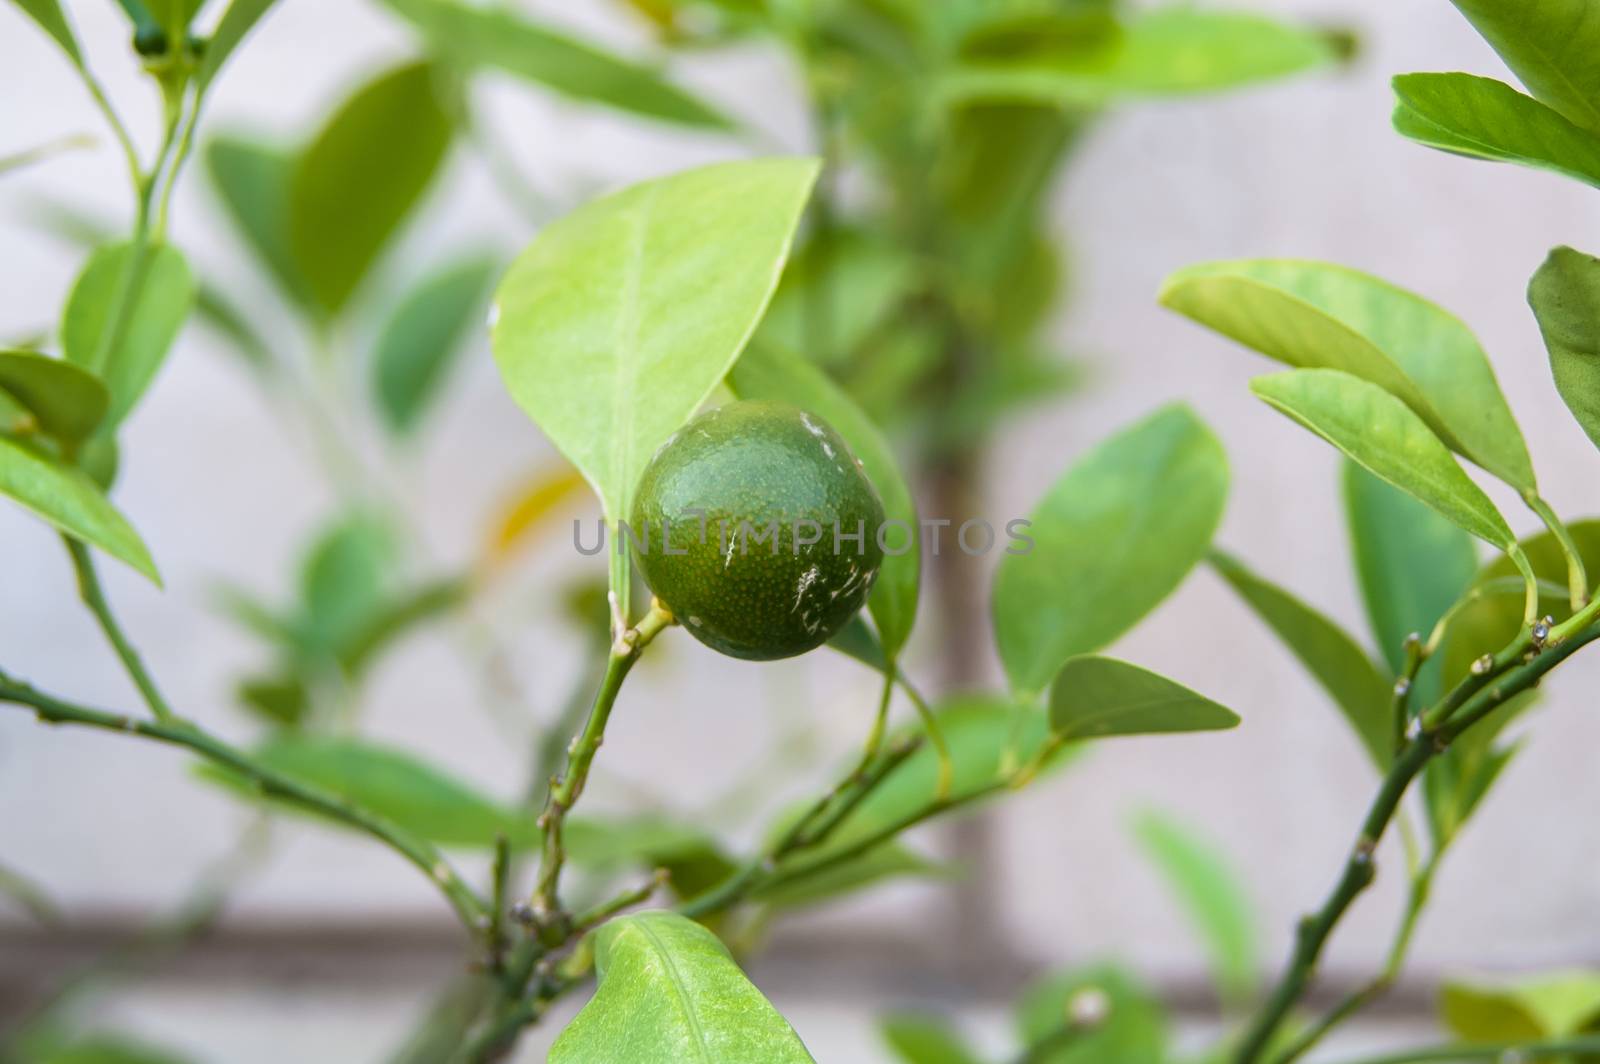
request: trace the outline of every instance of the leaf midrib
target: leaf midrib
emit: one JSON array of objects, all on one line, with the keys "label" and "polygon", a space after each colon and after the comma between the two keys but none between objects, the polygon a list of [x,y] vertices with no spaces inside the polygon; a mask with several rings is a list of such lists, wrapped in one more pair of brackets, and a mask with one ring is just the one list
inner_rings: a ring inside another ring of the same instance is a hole
[{"label": "leaf midrib", "polygon": [[610,422],[612,441],[611,476],[620,482],[617,519],[626,518],[633,488],[630,473],[636,442],[634,418],[627,416],[633,407],[640,370],[637,348],[642,320],[641,289],[648,224],[658,190],[651,185],[644,192],[637,207],[624,215],[629,227],[628,238],[630,246],[622,279],[622,293],[614,334],[613,353],[618,369],[617,379],[612,391]]},{"label": "leaf midrib", "polygon": [[693,1008],[691,995],[685,980],[674,961],[668,946],[645,920],[637,920],[633,925],[648,942],[659,958],[667,980],[682,1006],[681,1011],[690,1030],[701,1061],[705,1064],[715,1064],[705,1033]]}]

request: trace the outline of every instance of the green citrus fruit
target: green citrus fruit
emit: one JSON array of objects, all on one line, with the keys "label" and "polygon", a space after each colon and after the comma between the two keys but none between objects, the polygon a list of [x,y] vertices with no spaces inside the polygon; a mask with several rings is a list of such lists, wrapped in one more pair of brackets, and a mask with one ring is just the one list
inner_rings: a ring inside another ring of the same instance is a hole
[{"label": "green citrus fruit", "polygon": [[641,573],[653,592],[698,640],[723,653],[748,660],[771,660],[797,655],[819,646],[845,624],[865,602],[884,555],[877,538],[885,514],[877,493],[839,433],[816,416],[782,403],[742,401],[712,409],[694,418],[659,449],[642,475],[630,522]]}]

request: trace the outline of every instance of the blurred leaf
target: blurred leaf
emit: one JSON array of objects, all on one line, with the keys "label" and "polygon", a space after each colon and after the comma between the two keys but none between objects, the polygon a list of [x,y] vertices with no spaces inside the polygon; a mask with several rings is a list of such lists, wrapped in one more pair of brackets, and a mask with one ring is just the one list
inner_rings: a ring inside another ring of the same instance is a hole
[{"label": "blurred leaf", "polygon": [[1054,484],[1034,512],[1027,532],[1036,544],[1029,552],[1002,557],[994,583],[992,608],[1000,655],[1013,688],[1031,697],[1042,692],[1069,658],[1103,648],[1136,624],[1172,592],[1205,553],[1224,509],[1228,478],[1226,458],[1217,439],[1187,406],[1172,404],[1119,433],[1086,454]]},{"label": "blurred leaf", "polygon": [[649,911],[612,919],[597,932],[595,994],[559,1036],[549,1053],[550,1064],[589,1064],[604,1060],[626,1060],[631,1064],[676,1064],[688,1060],[798,1064],[814,1060],[790,1026],[744,975],[722,942],[701,925],[670,912]]},{"label": "blurred leaf", "polygon": [[379,337],[373,363],[373,383],[379,409],[389,429],[402,434],[414,429],[445,378],[450,364],[480,320],[479,314],[499,266],[493,258],[480,256],[458,262],[430,275],[404,296],[387,320]]},{"label": "blurred leaf", "polygon": [[498,290],[491,334],[495,356],[512,396],[595,488],[611,520],[627,520],[637,479],[654,451],[687,420],[727,374],[771,297],[818,166],[812,159],[767,159],[707,167],[640,184],[581,208],[544,229],[515,263]]},{"label": "blurred leaf", "polygon": [[912,876],[927,878],[950,874],[950,868],[930,860],[896,843],[887,843],[848,860],[794,882],[754,891],[752,899],[775,910],[789,911],[811,907],[855,893],[888,879]]},{"label": "blurred leaf", "polygon": [[693,127],[730,130],[734,124],[715,109],[662,78],[654,69],[613,55],[596,46],[542,26],[509,9],[473,6],[451,0],[384,0],[391,9],[417,26],[437,53],[463,65],[496,68],[579,100],[596,102],[639,115]]},{"label": "blurred leaf", "polygon": [[893,451],[877,427],[821,369],[798,356],[758,343],[745,350],[727,380],[740,399],[764,399],[786,402],[817,414],[843,436],[884,503],[886,530],[881,534],[888,546],[867,603],[876,627],[881,645],[891,658],[896,657],[908,640],[914,624],[919,595],[921,562],[920,529],[915,503]]},{"label": "blurred leaf", "polygon": [[[1343,465],[1343,493],[1355,565],[1372,629],[1393,675],[1398,675],[1405,663],[1404,640],[1413,632],[1423,639],[1472,581],[1479,565],[1472,537],[1421,503],[1347,460]],[[1427,681],[1412,693],[1417,705],[1430,705],[1438,685],[1435,666],[1418,678]]]},{"label": "blurred leaf", "polygon": [[[64,311],[61,329],[65,358],[102,378],[110,393],[110,405],[102,431],[109,433],[117,427],[138,402],[161,367],[195,300],[195,283],[184,257],[170,245],[156,245],[139,254],[131,243],[102,246],[93,253],[75,283]],[[118,306],[126,306],[120,326],[109,319]]]},{"label": "blurred leaf", "polygon": [[1202,324],[1291,367],[1340,370],[1377,385],[1403,400],[1448,446],[1521,491],[1534,489],[1535,477],[1523,438],[1481,345],[1464,323],[1433,303],[1372,276],[1332,264],[1286,260],[1255,260],[1204,264],[1179,271],[1166,280],[1160,302]]},{"label": "blurred leaf", "polygon": [[1059,47],[968,59],[947,80],[944,93],[954,101],[1034,101],[1093,107],[1124,97],[1179,96],[1224,91],[1309,70],[1330,63],[1334,56],[1322,34],[1251,13],[1211,11],[1176,5],[1145,13],[1131,21],[1120,35],[1108,35],[1104,47]]},{"label": "blurred leaf", "polygon": [[49,160],[74,150],[92,149],[98,146],[97,139],[87,133],[57,138],[30,148],[0,155],[0,177],[12,171]]},{"label": "blurred leaf", "polygon": [[8,496],[56,527],[126,563],[160,586],[160,577],[143,541],[88,475],[27,444],[0,436],[0,494]]},{"label": "blurred leaf", "polygon": [[308,633],[312,645],[338,658],[368,626],[384,600],[394,552],[392,533],[380,520],[365,514],[356,514],[343,519],[323,533],[307,558],[301,576],[301,596]]},{"label": "blurred leaf", "polygon": [[905,1013],[889,1016],[880,1021],[880,1032],[895,1058],[907,1064],[980,1064],[980,1059],[967,1046],[953,1024],[941,1017]]},{"label": "blurred leaf", "polygon": [[89,437],[100,424],[109,406],[110,397],[104,384],[93,374],[74,364],[32,352],[0,350],[0,389],[32,413],[43,431],[72,446]]},{"label": "blurred leaf", "polygon": [[487,553],[487,560],[494,565],[506,561],[548,520],[582,492],[585,482],[581,473],[564,461],[555,468],[538,472],[522,486],[510,505],[499,518],[494,528]]},{"label": "blurred leaf", "polygon": [[204,159],[209,176],[236,226],[286,295],[303,304],[309,298],[295,262],[290,235],[290,183],[296,162],[292,153],[237,135],[223,135],[213,138],[206,147]]},{"label": "blurred leaf", "polygon": [[74,33],[58,0],[12,0],[16,5],[55,41],[77,66],[83,66],[83,56]]},{"label": "blurred leaf", "polygon": [[1536,97],[1581,125],[1600,133],[1600,73],[1592,59],[1600,50],[1600,16],[1587,0],[1540,0],[1536,4],[1518,0],[1451,0]]},{"label": "blurred leaf", "polygon": [[343,646],[339,656],[341,664],[350,675],[359,675],[382,652],[414,627],[451,611],[461,605],[467,597],[468,587],[465,581],[446,579],[423,585],[407,594],[391,598],[379,606],[354,633],[350,641]]},{"label": "blurred leaf", "polygon": [[1034,1058],[1040,1064],[1108,1064],[1112,1062],[1131,1064],[1151,1064],[1167,1059],[1168,1023],[1157,1000],[1133,975],[1113,966],[1102,966],[1052,977],[1025,992],[1018,1007],[1019,1029],[1027,1046],[1038,1045],[1065,1026],[1072,1003],[1083,995],[1098,995],[1108,1005],[1104,1021],[1093,1029],[1082,1033],[1067,1045]]},{"label": "blurred leaf", "polygon": [[445,159],[452,139],[452,118],[441,103],[435,69],[427,64],[411,64],[387,71],[360,88],[340,106],[298,158],[290,177],[288,195],[289,243],[298,276],[303,277],[314,303],[331,317],[341,311],[400,226],[422,198]]},{"label": "blurred leaf", "polygon": [[1098,656],[1081,656],[1067,661],[1052,684],[1050,702],[1050,725],[1058,737],[1070,741],[1117,736],[1220,730],[1236,727],[1240,719],[1232,711],[1167,678],[1122,661]]},{"label": "blurred leaf", "polygon": [[1527,1041],[1566,1037],[1600,1028],[1600,973],[1576,970],[1547,974],[1494,985],[1461,981],[1447,983],[1441,991],[1441,1019],[1455,1035],[1471,1041]]},{"label": "blurred leaf", "polygon": [[1214,550],[1209,558],[1216,570],[1288,647],[1334,701],[1380,772],[1385,771],[1393,759],[1395,735],[1391,714],[1392,686],[1354,639],[1330,619],[1284,590],[1249,571],[1241,562],[1226,553]]},{"label": "blurred leaf", "polygon": [[1178,822],[1158,813],[1146,811],[1135,820],[1134,833],[1149,858],[1156,864],[1210,952],[1213,971],[1224,1000],[1234,1002],[1247,1001],[1258,983],[1259,944],[1254,909],[1228,860],[1215,847]]},{"label": "blurred leaf", "polygon": [[0,898],[7,898],[23,910],[29,917],[40,924],[49,925],[57,923],[61,914],[44,890],[30,878],[11,868],[0,864]]},{"label": "blurred leaf", "polygon": [[184,1064],[189,1059],[166,1049],[149,1046],[117,1035],[99,1035],[70,1045],[50,1053],[38,1064]]},{"label": "blurred leaf", "polygon": [[849,361],[860,345],[899,308],[917,281],[914,263],[894,244],[864,229],[839,227],[817,233],[792,256],[758,330],[756,342],[801,355],[813,362],[829,366]]},{"label": "blurred leaf", "polygon": [[197,85],[201,93],[205,91],[242,40],[271,8],[277,0],[232,0],[206,44],[196,76]]},{"label": "blurred leaf", "polygon": [[220,290],[202,283],[198,289],[195,308],[198,319],[216,331],[254,369],[261,370],[271,368],[272,355],[264,340],[243,314]]},{"label": "blurred leaf", "polygon": [[306,718],[311,708],[310,693],[299,677],[272,675],[245,679],[239,685],[235,694],[241,703],[272,724],[291,728],[299,726]]},{"label": "blurred leaf", "polygon": [[1425,503],[1463,529],[1502,549],[1515,548],[1515,537],[1494,504],[1461,469],[1444,444],[1404,402],[1375,384],[1336,370],[1303,368],[1253,379],[1250,388],[1258,397],[1327,441],[1374,474]]},{"label": "blurred leaf", "polygon": [[1397,102],[1391,122],[1398,133],[1420,144],[1461,155],[1543,169],[1600,187],[1600,137],[1570,122],[1559,113],[1497,80],[1460,73],[1422,73],[1397,76],[1393,82]]},{"label": "blurred leaf", "polygon": [[1528,299],[1539,322],[1557,387],[1572,413],[1592,441],[1600,448],[1600,259],[1563,246],[1552,251],[1529,284]]}]

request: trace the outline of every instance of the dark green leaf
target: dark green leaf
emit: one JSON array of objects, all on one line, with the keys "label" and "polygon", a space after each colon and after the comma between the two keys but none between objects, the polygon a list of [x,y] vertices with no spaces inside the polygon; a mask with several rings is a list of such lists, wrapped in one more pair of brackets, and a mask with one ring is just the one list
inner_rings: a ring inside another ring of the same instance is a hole
[{"label": "dark green leaf", "polygon": [[1557,389],[1590,439],[1600,448],[1600,259],[1563,246],[1554,250],[1533,277],[1527,295],[1538,321],[1546,344]]},{"label": "dark green leaf", "polygon": [[1534,474],[1524,441],[1481,345],[1464,323],[1433,303],[1372,276],[1332,264],[1286,260],[1251,260],[1203,264],[1182,270],[1169,277],[1159,298],[1167,306],[1290,367],[1341,370],[1385,389],[1406,402],[1447,445],[1522,491],[1534,488]]},{"label": "dark green leaf", "polygon": [[662,78],[655,70],[605,52],[596,46],[543,27],[508,9],[467,5],[453,0],[386,0],[387,5],[417,26],[439,54],[463,65],[496,68],[580,100],[596,102],[643,116],[695,127],[730,130],[734,125],[718,111]]},{"label": "dark green leaf", "polygon": [[1462,528],[1501,549],[1514,549],[1516,538],[1492,502],[1461,469],[1443,443],[1407,405],[1383,388],[1346,373],[1329,369],[1300,369],[1253,379],[1250,388],[1259,397],[1338,448],[1369,471],[1425,503]]},{"label": "dark green leaf", "polygon": [[1397,102],[1391,121],[1399,134],[1426,146],[1466,156],[1548,170],[1600,187],[1600,137],[1566,119],[1560,113],[1498,81],[1459,73],[1406,74],[1393,79]]},{"label": "dark green leaf", "polygon": [[246,679],[239,684],[236,694],[240,702],[267,721],[277,726],[296,727],[304,721],[311,708],[310,694],[302,680],[292,675],[274,675]]},{"label": "dark green leaf", "polygon": [[205,91],[237,46],[274,4],[277,0],[232,0],[206,45],[196,78],[200,91]]},{"label": "dark green leaf", "polygon": [[1168,1027],[1166,1017],[1154,996],[1131,974],[1117,967],[1104,966],[1053,977],[1031,988],[1023,996],[1018,1008],[1019,1029],[1027,1047],[1043,1046],[1065,1026],[1074,1004],[1093,999],[1105,1008],[1103,1021],[1089,1031],[1076,1035],[1060,1048],[1044,1051],[1032,1059],[1039,1064],[1142,1064],[1167,1060]]},{"label": "dark green leaf", "polygon": [[1163,409],[1099,445],[1064,474],[1043,498],[1026,531],[1034,543],[1030,551],[1002,557],[994,584],[992,608],[1000,655],[1014,689],[1031,697],[1042,692],[1068,658],[1101,649],[1135,625],[1173,591],[1205,553],[1224,509],[1228,479],[1226,457],[1217,439],[1188,407],[1176,404]]},{"label": "dark green leaf", "polygon": [[1212,551],[1211,564],[1289,648],[1334,701],[1380,772],[1393,760],[1395,734],[1391,714],[1392,686],[1354,639],[1330,619],[1281,588],[1257,576],[1236,559],[1220,551]]},{"label": "dark green leaf", "polygon": [[1587,0],[1451,0],[1535,96],[1579,124],[1600,133],[1600,72],[1593,57],[1600,52],[1600,12]]},{"label": "dark green leaf", "polygon": [[314,304],[331,316],[341,311],[408,215],[417,206],[444,161],[452,139],[452,118],[441,102],[442,87],[432,65],[412,64],[388,71],[367,84],[346,100],[301,154],[291,174],[288,193],[289,243],[298,276],[303,277]]},{"label": "dark green leaf", "polygon": [[77,66],[83,66],[83,57],[75,35],[58,0],[12,0],[16,5],[42,28],[62,49]]},{"label": "dark green leaf", "polygon": [[386,323],[379,338],[373,361],[373,384],[379,408],[389,428],[401,434],[414,429],[432,398],[436,395],[452,361],[468,335],[481,321],[479,314],[498,269],[496,260],[480,256],[456,263],[429,276],[404,296]]},{"label": "dark green leaf", "polygon": [[143,541],[87,474],[25,444],[0,436],[0,494],[11,497],[54,526],[130,565],[159,585],[159,575]]},{"label": "dark green leaf", "polygon": [[959,1033],[951,1023],[940,1017],[908,1013],[887,1017],[880,1022],[880,1031],[890,1050],[905,1064],[980,1064],[980,1060],[967,1046]]},{"label": "dark green leaf", "polygon": [[811,411],[833,426],[844,438],[881,497],[887,522],[898,523],[883,534],[887,552],[867,603],[882,646],[893,659],[908,641],[916,616],[920,579],[920,528],[914,500],[892,450],[876,426],[822,370],[797,355],[757,343],[743,353],[727,381],[739,398],[780,400]]},{"label": "dark green leaf", "polygon": [[1210,952],[1213,971],[1225,1000],[1232,1002],[1248,1001],[1258,979],[1258,938],[1254,909],[1235,873],[1223,855],[1188,828],[1163,815],[1148,811],[1134,822],[1135,836],[1164,877]]},{"label": "dark green leaf", "polygon": [[206,146],[205,159],[207,171],[234,223],[284,292],[298,301],[306,300],[305,283],[297,269],[290,243],[289,190],[295,163],[291,153],[235,134],[216,137]]},{"label": "dark green leaf", "polygon": [[725,946],[711,932],[695,922],[668,912],[650,911],[613,919],[598,931],[595,958],[598,983],[594,996],[559,1036],[549,1053],[550,1064],[594,1064],[599,1061],[626,1061],[631,1064],[808,1064],[814,1060],[790,1026],[743,974]]},{"label": "dark green leaf", "polygon": [[[128,242],[104,246],[93,253],[73,287],[63,315],[61,330],[65,357],[101,378],[110,392],[110,404],[102,431],[114,430],[139,401],[161,367],[195,300],[195,282],[182,254],[167,244],[140,250]],[[119,322],[111,320],[118,307],[125,308]]]},{"label": "dark green leaf", "polygon": [[103,420],[111,398],[104,384],[94,375],[74,364],[31,352],[0,350],[0,389],[32,413],[42,431],[66,443],[75,445],[90,436]]},{"label": "dark green leaf", "polygon": [[1051,688],[1049,724],[1058,737],[1070,741],[1116,736],[1222,730],[1237,726],[1239,719],[1232,711],[1171,680],[1133,665],[1106,657],[1086,656],[1071,659],[1062,667]]}]

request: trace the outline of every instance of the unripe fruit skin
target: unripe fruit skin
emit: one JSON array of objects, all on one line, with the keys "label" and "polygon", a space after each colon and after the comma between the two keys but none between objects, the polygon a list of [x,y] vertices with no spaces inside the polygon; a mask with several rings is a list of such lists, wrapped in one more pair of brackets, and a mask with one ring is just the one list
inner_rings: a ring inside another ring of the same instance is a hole
[{"label": "unripe fruit skin", "polygon": [[[799,655],[824,643],[864,605],[884,556],[876,537],[885,516],[880,498],[843,439],[819,417],[783,403],[740,401],[698,415],[660,448],[641,477],[630,522],[639,545],[634,553],[646,583],[690,633],[713,650],[745,660],[772,660]],[[818,542],[796,546],[796,539],[812,536],[808,520],[822,529]],[[776,553],[765,535],[773,519],[778,521]],[[672,555],[663,550],[662,528],[669,530]],[[861,544],[842,538],[863,531]],[[705,511],[704,542],[697,512]],[[842,537],[837,553],[834,548],[835,527]]]}]

